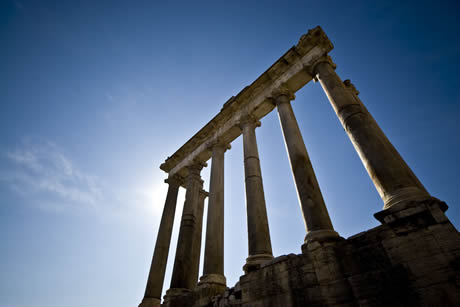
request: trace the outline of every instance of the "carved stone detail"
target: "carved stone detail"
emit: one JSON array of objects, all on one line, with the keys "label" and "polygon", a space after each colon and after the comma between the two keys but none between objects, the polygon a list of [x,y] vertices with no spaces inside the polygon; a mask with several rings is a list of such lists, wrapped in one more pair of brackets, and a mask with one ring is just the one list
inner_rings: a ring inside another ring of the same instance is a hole
[{"label": "carved stone detail", "polygon": [[295,100],[295,94],[290,89],[285,86],[281,86],[272,91],[271,96],[268,98],[276,105],[278,102],[278,98],[281,96],[285,96],[289,102],[290,101]]}]

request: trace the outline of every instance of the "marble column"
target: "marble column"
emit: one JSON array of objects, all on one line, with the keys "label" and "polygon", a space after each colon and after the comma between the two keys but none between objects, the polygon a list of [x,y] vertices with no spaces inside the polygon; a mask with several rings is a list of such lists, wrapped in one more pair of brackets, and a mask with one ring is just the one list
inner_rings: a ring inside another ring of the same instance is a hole
[{"label": "marble column", "polygon": [[334,230],[318,183],[303,139],[295,116],[290,101],[296,97],[288,91],[279,91],[273,95],[273,101],[276,104],[291,167],[306,228],[307,233],[305,239],[305,243],[312,241],[334,239],[339,238],[338,234]]},{"label": "marble column", "polygon": [[224,160],[225,152],[230,146],[226,144],[219,143],[212,145],[212,159],[210,179],[209,196],[207,222],[204,260],[203,271],[203,275],[200,279],[200,283],[204,283],[226,285],[226,279],[224,275]]},{"label": "marble column", "polygon": [[371,115],[354,93],[352,89],[346,86],[335,72],[335,66],[328,56],[315,63],[311,70],[312,76],[319,81],[343,126],[360,157],[380,196],[384,203],[384,210],[394,206],[402,207],[409,202],[429,199],[430,195],[385,135]]},{"label": "marble column", "polygon": [[162,215],[151,265],[145,292],[144,297],[139,307],[156,307],[160,305],[165,273],[171,238],[175,213],[176,206],[179,187],[182,183],[182,179],[176,176],[166,179],[165,182],[169,184],[166,200]]},{"label": "marble column", "polygon": [[200,213],[201,201],[200,196],[203,184],[200,176],[200,172],[203,166],[199,164],[195,164],[187,167],[188,173],[185,179],[186,193],[176,252],[170,288],[166,294],[165,300],[191,290],[194,288],[197,282],[197,276],[193,275],[199,270],[194,268],[196,265],[197,243],[196,239],[200,233]]},{"label": "marble column", "polygon": [[240,121],[240,127],[243,133],[244,162],[246,195],[248,238],[249,255],[243,268],[245,272],[249,272],[258,269],[261,264],[273,258],[272,251],[264,193],[255,130],[256,127],[260,126],[260,122],[251,116],[247,116]]}]

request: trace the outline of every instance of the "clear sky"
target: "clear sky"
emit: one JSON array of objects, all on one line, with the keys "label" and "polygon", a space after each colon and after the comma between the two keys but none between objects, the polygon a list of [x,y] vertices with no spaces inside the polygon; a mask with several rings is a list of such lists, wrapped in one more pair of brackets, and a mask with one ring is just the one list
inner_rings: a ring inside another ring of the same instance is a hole
[{"label": "clear sky", "polygon": [[[253,81],[311,28],[320,24],[335,46],[331,53],[341,79],[350,78],[361,93],[361,98],[389,138],[431,194],[447,202],[450,207],[446,213],[456,227],[460,224],[459,168],[460,146],[460,77],[459,5],[457,1],[344,1],[93,1],[1,0],[0,9],[0,307],[67,307],[137,306],[143,295],[167,186],[163,181],[167,176],[158,167],[219,111],[223,103]],[[298,92],[293,106],[335,228],[344,238],[378,225],[372,214],[381,210],[383,204],[319,84],[310,83]],[[274,256],[299,252],[305,232],[276,111],[263,119],[257,134]],[[242,139],[238,138],[226,154],[225,201],[225,271],[229,285],[233,286],[241,274],[247,251]],[[175,226],[164,289],[169,287],[178,230]],[[181,188],[175,222],[178,226],[185,192]],[[206,190],[210,186],[208,166],[202,171]]]}]

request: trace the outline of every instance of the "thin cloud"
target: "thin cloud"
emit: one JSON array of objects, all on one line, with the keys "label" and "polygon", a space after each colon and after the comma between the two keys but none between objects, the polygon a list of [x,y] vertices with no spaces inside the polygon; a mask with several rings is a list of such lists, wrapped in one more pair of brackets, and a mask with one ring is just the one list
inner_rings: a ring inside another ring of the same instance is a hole
[{"label": "thin cloud", "polygon": [[81,170],[63,149],[53,142],[32,140],[25,140],[17,147],[0,153],[1,160],[0,183],[4,184],[15,194],[20,196],[35,207],[49,211],[60,212],[90,210],[105,216],[125,218],[131,216],[136,216],[136,211],[140,210],[145,214],[157,217],[161,216],[162,206],[166,192],[165,185],[159,180],[148,182],[126,184],[122,187],[117,187],[112,184],[108,184],[98,176]]},{"label": "thin cloud", "polygon": [[20,193],[23,196],[40,196],[40,198],[49,201],[57,201],[70,207],[96,207],[104,200],[104,196],[102,192],[102,184],[96,176],[82,172],[64,153],[62,149],[52,142],[44,142],[38,143],[25,142],[19,147],[5,152],[3,156],[7,158],[8,168],[0,176],[0,180],[6,183],[13,190]]}]

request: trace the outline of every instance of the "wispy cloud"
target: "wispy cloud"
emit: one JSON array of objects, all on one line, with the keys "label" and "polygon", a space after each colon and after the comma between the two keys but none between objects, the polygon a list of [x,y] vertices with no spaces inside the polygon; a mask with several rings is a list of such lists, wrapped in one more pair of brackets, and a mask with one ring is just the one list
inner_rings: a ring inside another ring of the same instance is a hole
[{"label": "wispy cloud", "polygon": [[111,216],[117,218],[139,218],[139,215],[148,217],[160,217],[167,187],[160,179],[147,182],[132,182],[128,179],[122,187],[118,187],[87,171],[83,171],[70,157],[63,148],[51,141],[24,140],[19,146],[0,153],[0,184],[4,184],[15,194],[21,196],[24,200],[38,208],[54,212],[85,211],[92,211],[104,216]]},{"label": "wispy cloud", "polygon": [[10,188],[24,196],[40,196],[48,201],[60,201],[65,205],[72,207],[80,206],[86,206],[95,207],[103,200],[104,196],[102,191],[103,185],[96,176],[82,172],[76,166],[64,153],[64,151],[55,144],[51,142],[35,142],[25,141],[22,145],[17,148],[2,153],[9,163],[8,167],[0,173],[0,180],[10,186]]}]

